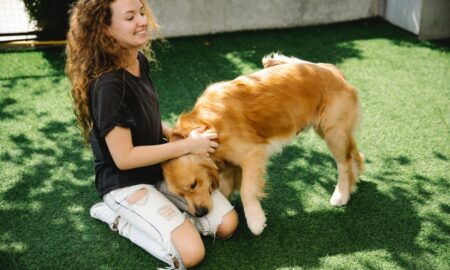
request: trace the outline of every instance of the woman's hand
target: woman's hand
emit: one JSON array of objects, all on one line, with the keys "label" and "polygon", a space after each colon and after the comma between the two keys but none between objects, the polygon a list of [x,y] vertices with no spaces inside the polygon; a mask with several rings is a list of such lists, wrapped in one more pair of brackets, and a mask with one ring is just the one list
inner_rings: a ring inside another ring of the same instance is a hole
[{"label": "woman's hand", "polygon": [[219,144],[213,140],[218,138],[218,134],[214,131],[209,129],[205,131],[205,128],[196,128],[190,132],[188,136],[185,140],[189,147],[191,153],[209,157],[213,153],[214,153]]}]

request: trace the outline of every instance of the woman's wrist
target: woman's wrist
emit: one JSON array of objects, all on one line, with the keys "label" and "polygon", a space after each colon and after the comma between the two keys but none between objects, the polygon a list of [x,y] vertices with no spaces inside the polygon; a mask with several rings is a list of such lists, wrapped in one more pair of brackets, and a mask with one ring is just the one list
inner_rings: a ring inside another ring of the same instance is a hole
[{"label": "woman's wrist", "polygon": [[179,156],[181,156],[189,154],[192,152],[192,147],[188,140],[189,140],[188,138],[184,138],[184,139],[174,141],[173,143],[177,145],[178,151]]}]

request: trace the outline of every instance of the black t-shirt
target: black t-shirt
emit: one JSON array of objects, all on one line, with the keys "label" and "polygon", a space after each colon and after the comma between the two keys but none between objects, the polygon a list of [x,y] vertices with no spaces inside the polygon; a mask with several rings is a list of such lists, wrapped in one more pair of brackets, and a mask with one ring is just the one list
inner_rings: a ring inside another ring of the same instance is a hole
[{"label": "black t-shirt", "polygon": [[138,184],[154,184],[163,179],[162,168],[159,164],[127,170],[119,170],[113,160],[104,137],[116,126],[130,128],[133,146],[164,144],[158,99],[150,78],[148,61],[143,54],[139,53],[138,58],[141,74],[140,78],[135,76],[123,69],[107,73],[92,82],[89,91],[89,99],[90,110],[94,123],[90,138],[90,142],[95,159],[96,187],[100,197],[116,189]]}]

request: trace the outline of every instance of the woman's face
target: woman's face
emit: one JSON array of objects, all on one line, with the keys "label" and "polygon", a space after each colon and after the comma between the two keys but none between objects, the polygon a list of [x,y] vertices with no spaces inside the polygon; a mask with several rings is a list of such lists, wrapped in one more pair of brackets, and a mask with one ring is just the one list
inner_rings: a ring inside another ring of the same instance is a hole
[{"label": "woman's face", "polygon": [[140,1],[141,0],[115,0],[110,6],[112,13],[111,24],[106,31],[118,42],[121,47],[128,49],[138,49],[149,41],[148,24],[148,20],[144,12],[144,8]]}]

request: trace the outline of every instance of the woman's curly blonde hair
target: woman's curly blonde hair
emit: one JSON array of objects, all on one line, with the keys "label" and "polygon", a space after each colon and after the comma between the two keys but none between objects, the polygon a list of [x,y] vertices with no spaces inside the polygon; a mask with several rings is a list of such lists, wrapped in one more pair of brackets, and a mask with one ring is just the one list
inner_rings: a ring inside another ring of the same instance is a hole
[{"label": "woman's curly blonde hair", "polygon": [[[74,110],[78,123],[81,128],[84,139],[88,141],[89,135],[93,126],[93,121],[89,111],[89,87],[93,80],[106,73],[117,69],[124,68],[128,51],[120,47],[116,41],[110,36],[106,34],[107,27],[111,25],[112,12],[110,6],[115,0],[78,0],[72,7],[70,13],[69,30],[67,35],[66,58],[66,73],[71,81],[72,87],[71,92],[74,104]],[[149,30],[154,33],[158,33],[158,26],[151,12],[150,8],[145,0],[139,0],[144,8],[144,12],[147,17]],[[150,58],[151,51],[149,41],[142,49],[145,54]]]}]

